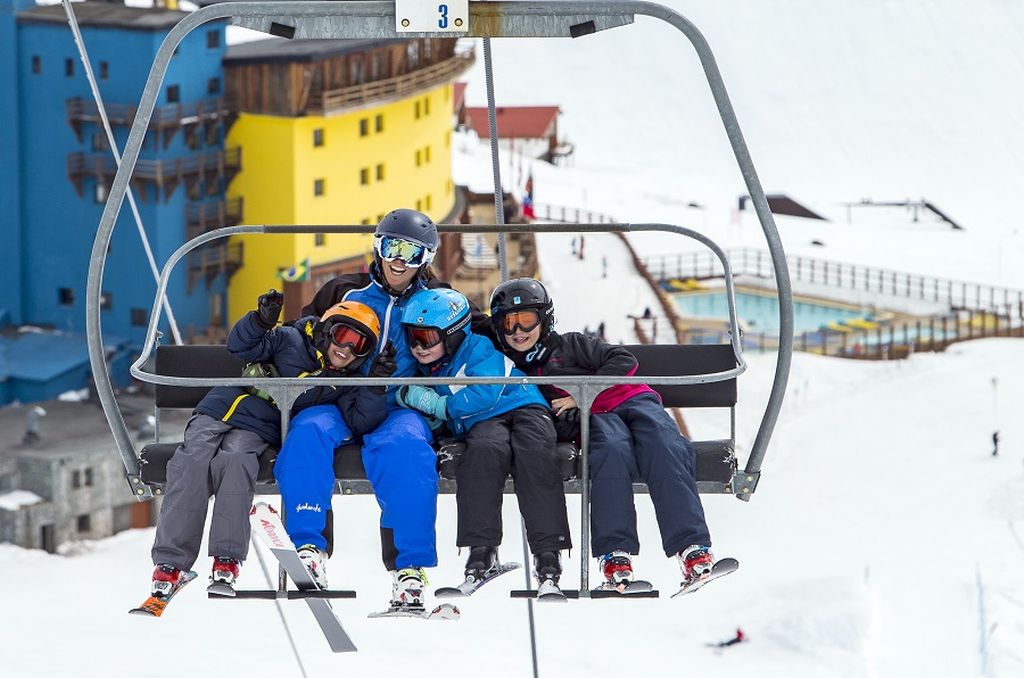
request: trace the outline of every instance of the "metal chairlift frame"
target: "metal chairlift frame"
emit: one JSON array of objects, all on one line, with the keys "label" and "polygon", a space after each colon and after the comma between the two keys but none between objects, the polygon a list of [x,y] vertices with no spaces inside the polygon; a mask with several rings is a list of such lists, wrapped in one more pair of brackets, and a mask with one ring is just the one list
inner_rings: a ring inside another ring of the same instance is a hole
[{"label": "metal chairlift frame", "polygon": [[[411,37],[454,37],[443,33],[398,33],[395,29],[395,7],[393,1],[340,1],[334,2],[229,2],[205,6],[183,18],[166,36],[153,63],[94,241],[87,281],[86,302],[87,336],[91,367],[102,408],[110,426],[133,494],[141,501],[153,497],[152,489],[141,480],[139,458],[113,394],[103,349],[100,324],[101,284],[108,246],[117,217],[128,188],[170,59],[185,36],[208,21],[227,19],[233,24],[275,35],[314,39],[377,39]],[[780,410],[789,374],[793,344],[792,290],[782,244],[710,47],[694,25],[674,10],[649,2],[494,2],[484,0],[470,2],[469,29],[458,37],[574,38],[632,23],[635,15],[658,18],[676,27],[689,39],[698,54],[771,253],[780,304],[780,338],[773,387],[744,469],[728,484],[740,499],[748,500],[755,489],[770,438]],[[736,368],[709,374],[666,377],[536,377],[392,378],[388,383],[469,385],[534,383],[556,385],[574,395],[581,412],[580,488],[581,500],[581,597],[587,597],[589,572],[589,410],[598,393],[612,384],[635,383],[682,385],[723,381],[735,378],[746,369],[738,330],[731,332],[731,342],[736,358]],[[160,375],[146,369],[156,347],[161,304],[172,268],[191,250],[214,239],[249,233],[371,233],[372,227],[361,225],[315,226],[251,225],[218,229],[189,240],[168,259],[162,270],[141,357],[131,367],[132,376],[147,383],[175,386],[211,387],[220,385],[255,386],[268,391],[279,404],[290,405],[303,390],[333,382],[324,378],[197,378]],[[690,237],[712,249],[723,265],[731,326],[738,329],[731,269],[724,251],[706,236],[676,224],[615,224],[440,225],[441,232],[505,233],[510,232],[599,232],[666,231]],[[345,380],[354,386],[384,383],[380,378],[352,378]],[[281,407],[282,433],[287,431],[289,406]]]}]

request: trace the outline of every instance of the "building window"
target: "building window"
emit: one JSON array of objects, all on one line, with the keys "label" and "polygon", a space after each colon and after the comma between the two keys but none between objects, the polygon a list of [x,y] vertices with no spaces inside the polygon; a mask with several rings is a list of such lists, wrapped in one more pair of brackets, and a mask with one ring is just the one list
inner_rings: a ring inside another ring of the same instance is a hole
[{"label": "building window", "polygon": [[101,310],[112,310],[112,294],[109,292],[103,291],[105,292],[101,292],[100,305]]},{"label": "building window", "polygon": [[370,219],[368,218],[363,218],[360,223],[362,224],[360,225],[370,225],[371,223]]},{"label": "building window", "polygon": [[130,311],[130,320],[132,326],[140,327],[144,327],[148,325],[148,312],[146,309],[138,308],[132,308]]},{"label": "building window", "polygon": [[167,103],[178,103],[180,100],[180,89],[179,85],[171,85],[166,88],[166,97]]},{"label": "building window", "polygon": [[41,58],[37,55],[33,55],[31,59],[31,70],[33,74],[41,74]]},{"label": "building window", "polygon": [[106,201],[108,193],[108,189],[103,178],[98,178],[95,186],[94,201],[98,204],[104,204]]},{"label": "building window", "polygon": [[424,151],[425,161],[427,163],[431,162],[431,148],[428,144],[428,146],[426,146]]},{"label": "building window", "polygon": [[74,74],[74,61],[70,58],[65,58],[65,75],[68,77],[72,77]]},{"label": "building window", "polygon": [[100,61],[100,79],[106,81],[109,77],[109,63],[105,61]]},{"label": "building window", "polygon": [[84,472],[84,485],[87,487],[92,487],[94,484],[94,479],[93,472],[92,468],[86,468]]},{"label": "building window", "polygon": [[74,290],[70,288],[58,288],[58,304],[64,306],[70,306],[74,304],[75,298]]},{"label": "building window", "polygon": [[414,115],[415,119],[419,119],[421,116],[421,104],[419,100],[414,103]]},{"label": "building window", "polygon": [[82,533],[89,532],[91,528],[91,522],[89,514],[84,514],[77,516],[77,532]]},{"label": "building window", "polygon": [[314,239],[314,245],[317,247],[323,247],[326,243],[326,235],[323,233],[316,233]]},{"label": "building window", "polygon": [[424,202],[426,210],[428,210],[428,211],[432,209],[432,197],[429,193],[425,198]]},{"label": "building window", "polygon": [[371,80],[377,80],[385,76],[386,60],[386,54],[380,51],[376,51],[371,58]]},{"label": "building window", "polygon": [[370,175],[369,168],[362,168],[359,173],[360,181],[360,185],[368,185],[370,182]]},{"label": "building window", "polygon": [[375,175],[376,181],[384,181],[385,177],[385,171],[384,164],[377,164],[375,168]]},{"label": "building window", "polygon": [[220,93],[221,87],[221,82],[220,78],[209,78],[207,85],[207,94],[216,94]]},{"label": "building window", "polygon": [[422,200],[417,200],[416,202],[415,209],[418,211],[422,211]]},{"label": "building window", "polygon": [[318,128],[313,130],[313,147],[320,147],[324,146],[324,129]]},{"label": "building window", "polygon": [[412,40],[407,45],[406,51],[407,53],[407,69],[411,70],[417,67],[419,63],[419,40]]},{"label": "building window", "polygon": [[77,489],[81,488],[81,473],[78,469],[72,472],[72,488]]},{"label": "building window", "polygon": [[384,130],[384,118],[382,114],[377,114],[375,117],[375,133],[382,133]]},{"label": "building window", "polygon": [[314,196],[319,197],[325,195],[325,181],[323,178],[314,180]]},{"label": "building window", "polygon": [[419,167],[422,163],[422,154],[421,150],[416,150],[415,153],[415,166]]},{"label": "building window", "polygon": [[350,85],[363,84],[366,80],[366,67],[362,58],[353,58],[350,62]]},{"label": "building window", "polygon": [[369,132],[369,122],[368,118],[362,118],[359,122],[359,136],[362,137],[368,136]]},{"label": "building window", "polygon": [[424,98],[424,115],[429,115],[430,113],[430,97],[428,96]]},{"label": "building window", "polygon": [[212,49],[220,47],[220,36],[219,31],[207,31],[207,48]]},{"label": "building window", "polygon": [[377,217],[377,222],[378,224],[384,220],[385,215],[383,214],[378,214]]}]

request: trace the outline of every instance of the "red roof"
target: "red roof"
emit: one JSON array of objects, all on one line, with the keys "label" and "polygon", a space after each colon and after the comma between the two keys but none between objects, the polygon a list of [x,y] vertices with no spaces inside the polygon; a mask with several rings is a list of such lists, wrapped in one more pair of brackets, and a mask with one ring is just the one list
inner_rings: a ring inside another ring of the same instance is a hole
[{"label": "red roof", "polygon": [[464,106],[465,92],[467,86],[467,82],[455,82],[453,85],[453,112],[457,112]]},{"label": "red roof", "polygon": [[[518,106],[514,107],[496,107],[496,121],[499,138],[546,138],[554,133],[554,124],[560,111],[559,106]],[[471,126],[481,138],[489,138],[487,107],[467,107],[466,112]]]}]

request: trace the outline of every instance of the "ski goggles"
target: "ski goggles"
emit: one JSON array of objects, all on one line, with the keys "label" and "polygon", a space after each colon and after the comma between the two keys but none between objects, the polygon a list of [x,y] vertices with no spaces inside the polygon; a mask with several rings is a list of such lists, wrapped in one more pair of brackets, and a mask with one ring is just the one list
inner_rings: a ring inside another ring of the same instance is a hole
[{"label": "ski goggles", "polygon": [[332,343],[340,347],[349,346],[355,356],[360,357],[368,355],[373,348],[373,340],[349,325],[341,323],[337,323],[329,328],[328,335]]},{"label": "ski goggles", "polygon": [[433,252],[423,245],[406,239],[386,235],[376,238],[375,247],[378,254],[383,260],[390,261],[397,259],[402,259],[409,268],[417,268],[430,263],[433,257]]},{"label": "ski goggles", "polygon": [[501,323],[502,329],[505,335],[513,335],[518,331],[529,332],[536,328],[542,321],[540,314],[535,310],[519,310],[505,313],[501,319]]},{"label": "ski goggles", "polygon": [[408,342],[411,348],[415,348],[418,346],[424,349],[429,349],[440,344],[443,340],[442,333],[437,328],[416,326],[406,326],[406,334]]}]

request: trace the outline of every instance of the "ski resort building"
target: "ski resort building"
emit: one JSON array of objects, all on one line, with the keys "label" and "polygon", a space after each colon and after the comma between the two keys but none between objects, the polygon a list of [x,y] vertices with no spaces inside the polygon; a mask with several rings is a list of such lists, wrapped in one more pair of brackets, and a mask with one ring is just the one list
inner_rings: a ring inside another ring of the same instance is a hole
[{"label": "ski resort building", "polygon": [[[457,221],[461,210],[451,175],[452,81],[474,63],[473,51],[460,52],[452,39],[421,38],[405,40],[338,41],[270,39],[231,46],[224,61],[228,94],[239,115],[228,136],[228,146],[241,148],[247,162],[229,188],[230,199],[244,202],[244,222],[254,224],[375,224],[394,207],[416,208],[438,221]],[[235,237],[229,247],[244,250],[244,257],[229,287],[229,321],[250,309],[258,295],[272,287],[285,287],[286,317],[294,317],[320,284],[341,273],[364,270],[373,244],[369,235],[305,234]]]}]

